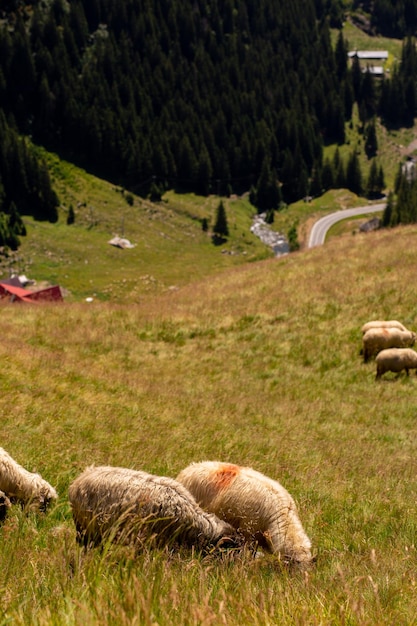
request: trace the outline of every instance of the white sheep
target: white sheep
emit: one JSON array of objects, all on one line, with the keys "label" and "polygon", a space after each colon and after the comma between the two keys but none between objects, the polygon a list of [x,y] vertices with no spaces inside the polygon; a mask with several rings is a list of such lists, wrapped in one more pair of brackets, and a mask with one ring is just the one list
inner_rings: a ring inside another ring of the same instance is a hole
[{"label": "white sheep", "polygon": [[374,320],[369,322],[368,322],[363,325],[361,330],[363,335],[369,330],[375,328],[397,328],[401,330],[407,330],[407,328],[400,322],[396,320]]},{"label": "white sheep", "polygon": [[171,545],[180,544],[201,549],[211,546],[222,547],[237,547],[240,540],[239,535],[232,526],[201,509],[186,488],[172,478],[158,476],[125,468],[105,466],[88,467],[69,487],[69,497],[77,533],[77,540],[86,546],[99,544],[106,540],[122,543],[132,543],[139,547],[144,540],[152,540],[158,545]]},{"label": "white sheep", "polygon": [[301,524],[293,498],[281,484],[250,468],[223,462],[205,461],[207,462],[193,463],[181,471],[177,478],[193,495],[201,507],[223,519],[239,530],[248,541],[255,541],[269,552],[280,556],[284,559],[301,564],[307,564],[312,561],[311,543]]},{"label": "white sheep", "polygon": [[11,505],[10,499],[8,498],[4,492],[0,491],[0,522],[4,520],[6,517],[9,509]]},{"label": "white sheep", "polygon": [[51,502],[57,499],[57,492],[52,486],[37,473],[31,473],[20,465],[2,448],[0,448],[0,488],[12,502],[16,501],[25,506],[32,506],[44,511]]},{"label": "white sheep", "polygon": [[403,331],[397,328],[372,328],[363,335],[363,354],[364,362],[368,362],[369,358],[375,355],[382,350],[390,348],[405,348],[414,345],[416,337],[416,333],[408,330]]},{"label": "white sheep", "polygon": [[407,377],[409,374],[409,369],[417,369],[417,352],[410,348],[392,348],[383,350],[378,354],[375,360],[377,367],[376,379],[379,379],[385,373],[389,371],[399,373],[403,370],[406,370]]}]

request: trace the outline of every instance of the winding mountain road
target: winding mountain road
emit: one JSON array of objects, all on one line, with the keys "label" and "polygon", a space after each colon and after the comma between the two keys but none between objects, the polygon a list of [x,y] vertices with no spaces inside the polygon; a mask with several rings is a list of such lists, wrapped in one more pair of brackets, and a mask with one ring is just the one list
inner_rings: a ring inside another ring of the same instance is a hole
[{"label": "winding mountain road", "polygon": [[385,208],[386,202],[377,204],[341,210],[331,214],[327,215],[315,222],[311,230],[308,243],[308,248],[310,248],[321,245],[324,243],[326,235],[331,226],[338,222],[347,218],[375,212],[382,212]]}]

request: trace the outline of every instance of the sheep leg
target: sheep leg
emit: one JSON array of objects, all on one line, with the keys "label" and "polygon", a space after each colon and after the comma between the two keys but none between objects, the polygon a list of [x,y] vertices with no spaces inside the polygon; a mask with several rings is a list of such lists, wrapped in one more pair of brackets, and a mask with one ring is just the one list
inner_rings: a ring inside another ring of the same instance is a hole
[{"label": "sheep leg", "polygon": [[77,522],[75,522],[76,534],[76,542],[85,549],[98,546],[100,543],[99,539],[95,535],[91,533],[80,524]]},{"label": "sheep leg", "polygon": [[10,508],[11,504],[9,499],[1,490],[0,493],[0,522],[4,521],[7,515],[8,509]]}]

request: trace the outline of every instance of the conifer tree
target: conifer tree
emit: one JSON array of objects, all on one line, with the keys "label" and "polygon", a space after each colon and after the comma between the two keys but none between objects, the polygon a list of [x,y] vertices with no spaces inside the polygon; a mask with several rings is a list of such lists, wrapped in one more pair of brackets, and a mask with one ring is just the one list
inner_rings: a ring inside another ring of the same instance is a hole
[{"label": "conifer tree", "polygon": [[346,77],[346,79],[342,82],[344,110],[345,120],[350,120],[352,116],[352,112],[354,100],[354,95],[352,83],[351,74],[349,73]]},{"label": "conifer tree", "polygon": [[343,31],[340,29],[337,41],[335,51],[335,60],[337,72],[339,79],[345,78],[347,71],[347,50],[345,41],[343,35]]},{"label": "conifer tree", "polygon": [[197,192],[205,196],[209,194],[210,190],[210,186],[211,180],[213,174],[213,170],[211,162],[207,148],[204,146],[200,153],[198,164],[197,175]]},{"label": "conifer tree", "polygon": [[375,115],[376,110],[377,106],[377,99],[375,87],[375,83],[374,76],[368,68],[363,77],[359,102],[363,105],[364,117],[363,121],[364,121]]},{"label": "conifer tree", "polygon": [[347,164],[346,173],[346,185],[348,189],[355,193],[359,195],[362,193],[362,174],[361,170],[358,156],[355,149],[351,154]]},{"label": "conifer tree", "polygon": [[342,160],[340,154],[339,148],[337,147],[334,154],[333,161],[334,183],[334,188],[342,188],[347,185],[346,180],[346,175],[344,165]]},{"label": "conifer tree", "polygon": [[269,209],[266,213],[265,222],[267,224],[273,224],[274,220],[274,211],[273,209]]},{"label": "conifer tree", "polygon": [[329,4],[329,18],[330,24],[332,28],[341,28],[345,19],[344,14],[344,4],[342,0],[331,0]]},{"label": "conifer tree", "polygon": [[390,191],[387,198],[387,202],[383,213],[382,220],[382,224],[385,228],[393,225],[392,221],[394,213],[394,192]]},{"label": "conifer tree", "polygon": [[352,61],[351,73],[352,79],[352,85],[355,99],[359,104],[362,91],[362,84],[363,78],[359,60],[356,54]]},{"label": "conifer tree", "polygon": [[69,207],[67,218],[67,225],[70,225],[74,223],[75,221],[75,214],[72,203]]},{"label": "conifer tree", "polygon": [[335,179],[333,166],[327,157],[323,165],[322,176],[322,181],[323,189],[326,190],[332,189],[334,186]]},{"label": "conifer tree", "polygon": [[161,201],[163,192],[160,186],[154,181],[153,180],[150,186],[149,197],[152,203],[153,202],[159,202]]},{"label": "conifer tree", "polygon": [[197,164],[194,151],[188,136],[184,136],[179,147],[179,176],[187,187],[191,187],[197,171]]},{"label": "conifer tree", "polygon": [[256,187],[256,204],[259,213],[278,209],[281,198],[280,189],[277,181],[270,167],[270,161],[268,157],[266,157],[263,162],[261,172]]},{"label": "conifer tree", "polygon": [[380,165],[378,172],[378,183],[377,181],[378,188],[380,193],[382,193],[385,188],[385,177],[382,165]]},{"label": "conifer tree", "polygon": [[371,118],[373,119],[366,125],[365,132],[365,152],[368,158],[368,159],[373,157],[377,154],[378,146],[375,118]]},{"label": "conifer tree", "polygon": [[21,235],[22,236],[26,236],[26,228],[22,219],[21,215],[19,214],[15,203],[12,201],[10,205],[8,213],[9,213],[9,228],[11,232],[17,236]]},{"label": "conifer tree", "polygon": [[0,246],[8,246],[9,244],[9,233],[10,235],[8,220],[8,215],[2,212],[0,212]]},{"label": "conifer tree", "polygon": [[403,165],[404,164],[400,163],[397,169],[397,171],[394,182],[394,190],[395,194],[398,194],[400,186],[402,182],[403,176]]},{"label": "conifer tree", "polygon": [[254,206],[256,206],[256,188],[252,185],[250,189],[249,195],[249,199],[250,203]]},{"label": "conifer tree", "polygon": [[316,162],[313,167],[312,172],[310,183],[310,195],[314,197],[322,194],[323,190],[323,182],[322,178],[323,174],[323,167],[321,162]]},{"label": "conifer tree", "polygon": [[383,183],[384,179],[383,174],[381,176],[382,166],[378,167],[376,159],[372,159],[366,186],[366,193],[367,197],[372,198],[378,197],[381,193],[383,188]]},{"label": "conifer tree", "polygon": [[415,223],[417,220],[417,211],[416,188],[417,186],[416,179],[412,177],[408,178],[404,175],[402,179],[398,193],[396,207],[396,224],[404,224]]},{"label": "conifer tree", "polygon": [[10,215],[0,212],[0,246],[5,246],[13,250],[17,250],[20,244],[20,240],[17,234],[10,224]]},{"label": "conifer tree", "polygon": [[216,217],[214,226],[213,233],[221,238],[229,236],[229,230],[227,220],[226,211],[224,206],[223,201],[220,201],[216,211]]},{"label": "conifer tree", "polygon": [[288,239],[289,246],[290,252],[296,251],[300,248],[300,244],[298,239],[297,224],[293,224],[288,231],[287,237]]}]

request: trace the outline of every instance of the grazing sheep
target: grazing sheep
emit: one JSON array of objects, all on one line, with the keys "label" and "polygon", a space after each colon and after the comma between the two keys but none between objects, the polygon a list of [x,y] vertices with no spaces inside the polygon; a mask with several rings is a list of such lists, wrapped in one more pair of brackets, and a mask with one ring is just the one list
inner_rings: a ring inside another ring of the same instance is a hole
[{"label": "grazing sheep", "polygon": [[375,320],[364,324],[361,330],[363,335],[369,330],[375,328],[397,328],[403,331],[407,329],[402,323],[396,320],[389,320],[385,321],[381,320]]},{"label": "grazing sheep", "polygon": [[299,519],[295,503],[290,494],[277,482],[250,468],[227,463],[209,462],[193,463],[180,472],[177,478],[193,495],[200,506],[228,522],[241,532],[247,540],[257,541],[261,547],[274,554],[279,555],[288,560],[306,565],[312,561],[311,543],[305,532]]},{"label": "grazing sheep", "polygon": [[0,522],[4,521],[7,515],[8,509],[10,508],[11,504],[11,503],[8,497],[1,490],[0,492]]},{"label": "grazing sheep", "polygon": [[407,330],[405,331],[395,328],[375,328],[367,331],[363,337],[363,354],[364,362],[368,362],[369,358],[375,355],[383,349],[394,348],[405,348],[414,345],[416,337],[416,333]]},{"label": "grazing sheep", "polygon": [[389,371],[399,373],[405,369],[408,377],[410,369],[417,369],[417,352],[410,348],[392,348],[383,350],[377,355],[376,360],[377,368],[376,379],[379,379],[385,373]]},{"label": "grazing sheep", "polygon": [[181,544],[202,549],[212,546],[227,547],[237,546],[239,542],[239,535],[232,526],[201,509],[185,487],[171,478],[152,475],[145,472],[117,467],[88,467],[69,487],[69,498],[77,531],[77,540],[87,546],[91,544],[96,545],[106,539],[121,543],[135,543],[139,546],[143,540],[153,540],[159,545]]},{"label": "grazing sheep", "polygon": [[57,499],[57,493],[53,487],[37,473],[32,473],[25,469],[20,465],[2,448],[0,448],[0,488],[8,497],[12,501],[17,501],[26,506],[33,506],[41,510],[45,510],[52,501]]}]

